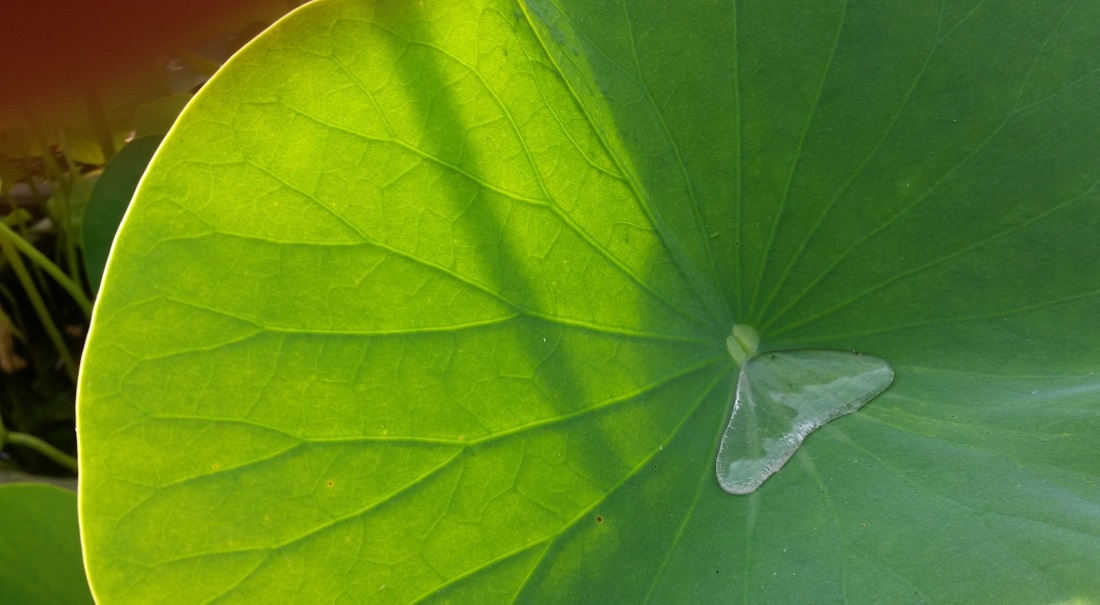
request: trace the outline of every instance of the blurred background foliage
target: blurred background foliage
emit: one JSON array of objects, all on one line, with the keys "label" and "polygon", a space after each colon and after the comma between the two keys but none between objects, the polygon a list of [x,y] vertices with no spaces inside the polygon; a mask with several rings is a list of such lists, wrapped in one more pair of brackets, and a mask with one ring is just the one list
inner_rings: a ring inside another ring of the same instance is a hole
[{"label": "blurred background foliage", "polygon": [[143,170],[161,138],[191,97],[230,55],[281,16],[303,2],[298,0],[182,1],[107,0],[103,2],[13,0],[4,7],[5,32],[0,37],[0,422],[0,483],[33,475],[71,478],[76,474],[74,409],[76,376],[96,290],[113,234]]}]

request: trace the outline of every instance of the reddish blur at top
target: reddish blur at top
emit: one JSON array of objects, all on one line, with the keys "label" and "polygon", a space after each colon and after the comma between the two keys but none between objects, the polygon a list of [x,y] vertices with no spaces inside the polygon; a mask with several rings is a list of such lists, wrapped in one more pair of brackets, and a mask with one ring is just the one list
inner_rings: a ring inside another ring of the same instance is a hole
[{"label": "reddish blur at top", "polygon": [[0,11],[0,111],[13,110],[12,105],[35,105],[49,102],[59,95],[68,95],[86,83],[91,83],[152,59],[158,55],[259,19],[271,21],[301,2],[282,0],[2,0]]}]

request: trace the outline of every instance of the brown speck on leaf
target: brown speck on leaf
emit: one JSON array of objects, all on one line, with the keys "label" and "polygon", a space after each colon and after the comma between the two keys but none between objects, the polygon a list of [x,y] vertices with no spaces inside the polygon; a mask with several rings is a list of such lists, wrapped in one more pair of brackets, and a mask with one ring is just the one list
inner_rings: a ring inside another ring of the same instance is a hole
[{"label": "brown speck on leaf", "polygon": [[597,516],[596,518],[596,522],[598,523],[602,523],[603,521],[603,517],[601,516]]},{"label": "brown speck on leaf", "polygon": [[331,488],[332,487],[334,486],[334,482],[333,480],[329,480],[327,483],[327,486]]}]

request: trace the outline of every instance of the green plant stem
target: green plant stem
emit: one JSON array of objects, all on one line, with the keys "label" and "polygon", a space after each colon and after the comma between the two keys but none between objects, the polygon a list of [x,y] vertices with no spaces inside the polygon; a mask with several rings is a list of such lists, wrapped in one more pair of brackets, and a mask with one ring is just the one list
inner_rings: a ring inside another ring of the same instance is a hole
[{"label": "green plant stem", "polygon": [[92,303],[79,285],[74,281],[59,267],[39,251],[29,242],[20,236],[5,223],[0,220],[0,241],[6,242],[25,255],[36,265],[52,277],[73,299],[80,307],[87,317],[91,317]]},{"label": "green plant stem", "polygon": [[[74,184],[71,172],[67,172],[55,159],[52,154],[44,154],[42,158],[47,175],[53,186],[52,196],[42,201],[42,206],[53,221],[57,232],[57,242],[53,262],[61,268],[63,256],[67,258],[67,250],[69,246],[69,234],[72,224],[69,214],[70,206]],[[68,159],[64,154],[64,149],[67,145],[65,131],[61,130],[59,134],[61,145],[61,152],[67,163]],[[46,145],[45,138],[40,135],[43,145]]]},{"label": "green plant stem", "polygon": [[[41,321],[51,341],[54,345],[68,373],[75,383],[78,375],[77,366],[65,342],[57,328],[36,286],[21,257],[13,244],[13,240],[24,242],[0,220],[0,250],[7,258],[17,276]],[[67,277],[54,266],[55,270],[68,282]],[[43,257],[44,262],[50,262]]]},{"label": "green plant stem", "polygon": [[[44,132],[40,127],[30,107],[24,106],[23,111],[30,126],[43,150],[42,158],[47,174],[55,185],[56,190],[53,194],[59,201],[51,207],[48,199],[43,199],[31,179],[27,179],[37,203],[44,208],[55,222],[61,251],[70,266],[71,276],[67,281],[74,288],[69,292],[80,291],[80,267],[76,257],[76,237],[72,235],[73,228],[70,210],[74,180],[79,178],[68,156],[64,151],[66,144],[64,128],[59,133],[61,138],[62,152],[68,168],[68,176],[50,152],[50,146]],[[93,126],[105,157],[105,162],[110,160],[114,152],[98,95],[93,86],[89,83],[81,88],[92,119]],[[86,315],[90,320],[91,306],[89,302],[84,310]],[[50,291],[43,286],[42,290],[46,296],[50,297]],[[57,258],[55,263],[60,264],[61,260]],[[58,281],[65,287],[66,282]],[[37,263],[34,270],[38,271]]]},{"label": "green plant stem", "polygon": [[[21,210],[10,213],[4,220],[7,225],[16,229],[21,238],[30,241],[28,234],[27,224],[31,217],[30,210]],[[26,182],[32,195],[33,205],[48,210],[47,200],[37,186],[34,178],[27,178]],[[41,268],[36,264],[32,264],[33,273],[37,284],[49,303],[52,303],[52,293],[48,288],[46,278]]]},{"label": "green plant stem", "polygon": [[18,432],[8,432],[6,435],[6,442],[35,450],[60,465],[74,472],[78,472],[78,464],[76,459],[45,441],[39,438],[29,434]]},{"label": "green plant stem", "polygon": [[[81,283],[80,265],[77,255],[77,238],[74,232],[73,208],[72,206],[74,190],[81,185],[79,171],[63,147],[62,154],[65,161],[68,177],[67,187],[62,189],[64,196],[59,201],[59,220],[65,221],[59,227],[59,232],[63,237],[63,249],[68,270],[68,274],[73,282],[77,284]],[[58,183],[64,177],[64,173],[60,173]]]}]

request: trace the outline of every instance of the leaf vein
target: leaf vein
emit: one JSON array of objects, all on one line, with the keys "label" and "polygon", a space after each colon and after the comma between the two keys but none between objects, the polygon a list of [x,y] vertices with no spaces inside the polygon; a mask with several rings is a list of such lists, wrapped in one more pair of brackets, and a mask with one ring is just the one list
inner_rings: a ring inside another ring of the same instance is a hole
[{"label": "leaf vein", "polygon": [[760,316],[756,308],[757,299],[760,291],[779,227],[789,200],[791,187],[804,151],[804,145],[814,118],[820,106],[820,101],[826,85],[841,38],[847,14],[848,2],[844,0],[838,22],[831,49],[820,79],[813,103],[806,117],[795,153],[792,159],[786,183],[774,219],[761,255],[760,266],[749,304],[750,314],[755,314],[754,321],[758,320]]},{"label": "leaf vein", "polygon": [[774,333],[778,335],[806,324],[811,323],[838,311],[874,293],[913,276],[926,272],[938,266],[1025,228],[1073,205],[1093,193],[1100,181],[1096,181],[1087,190],[1070,199],[1057,204],[1038,214],[1016,225],[1012,225],[970,244],[910,270],[897,273],[817,314],[788,325]]}]

